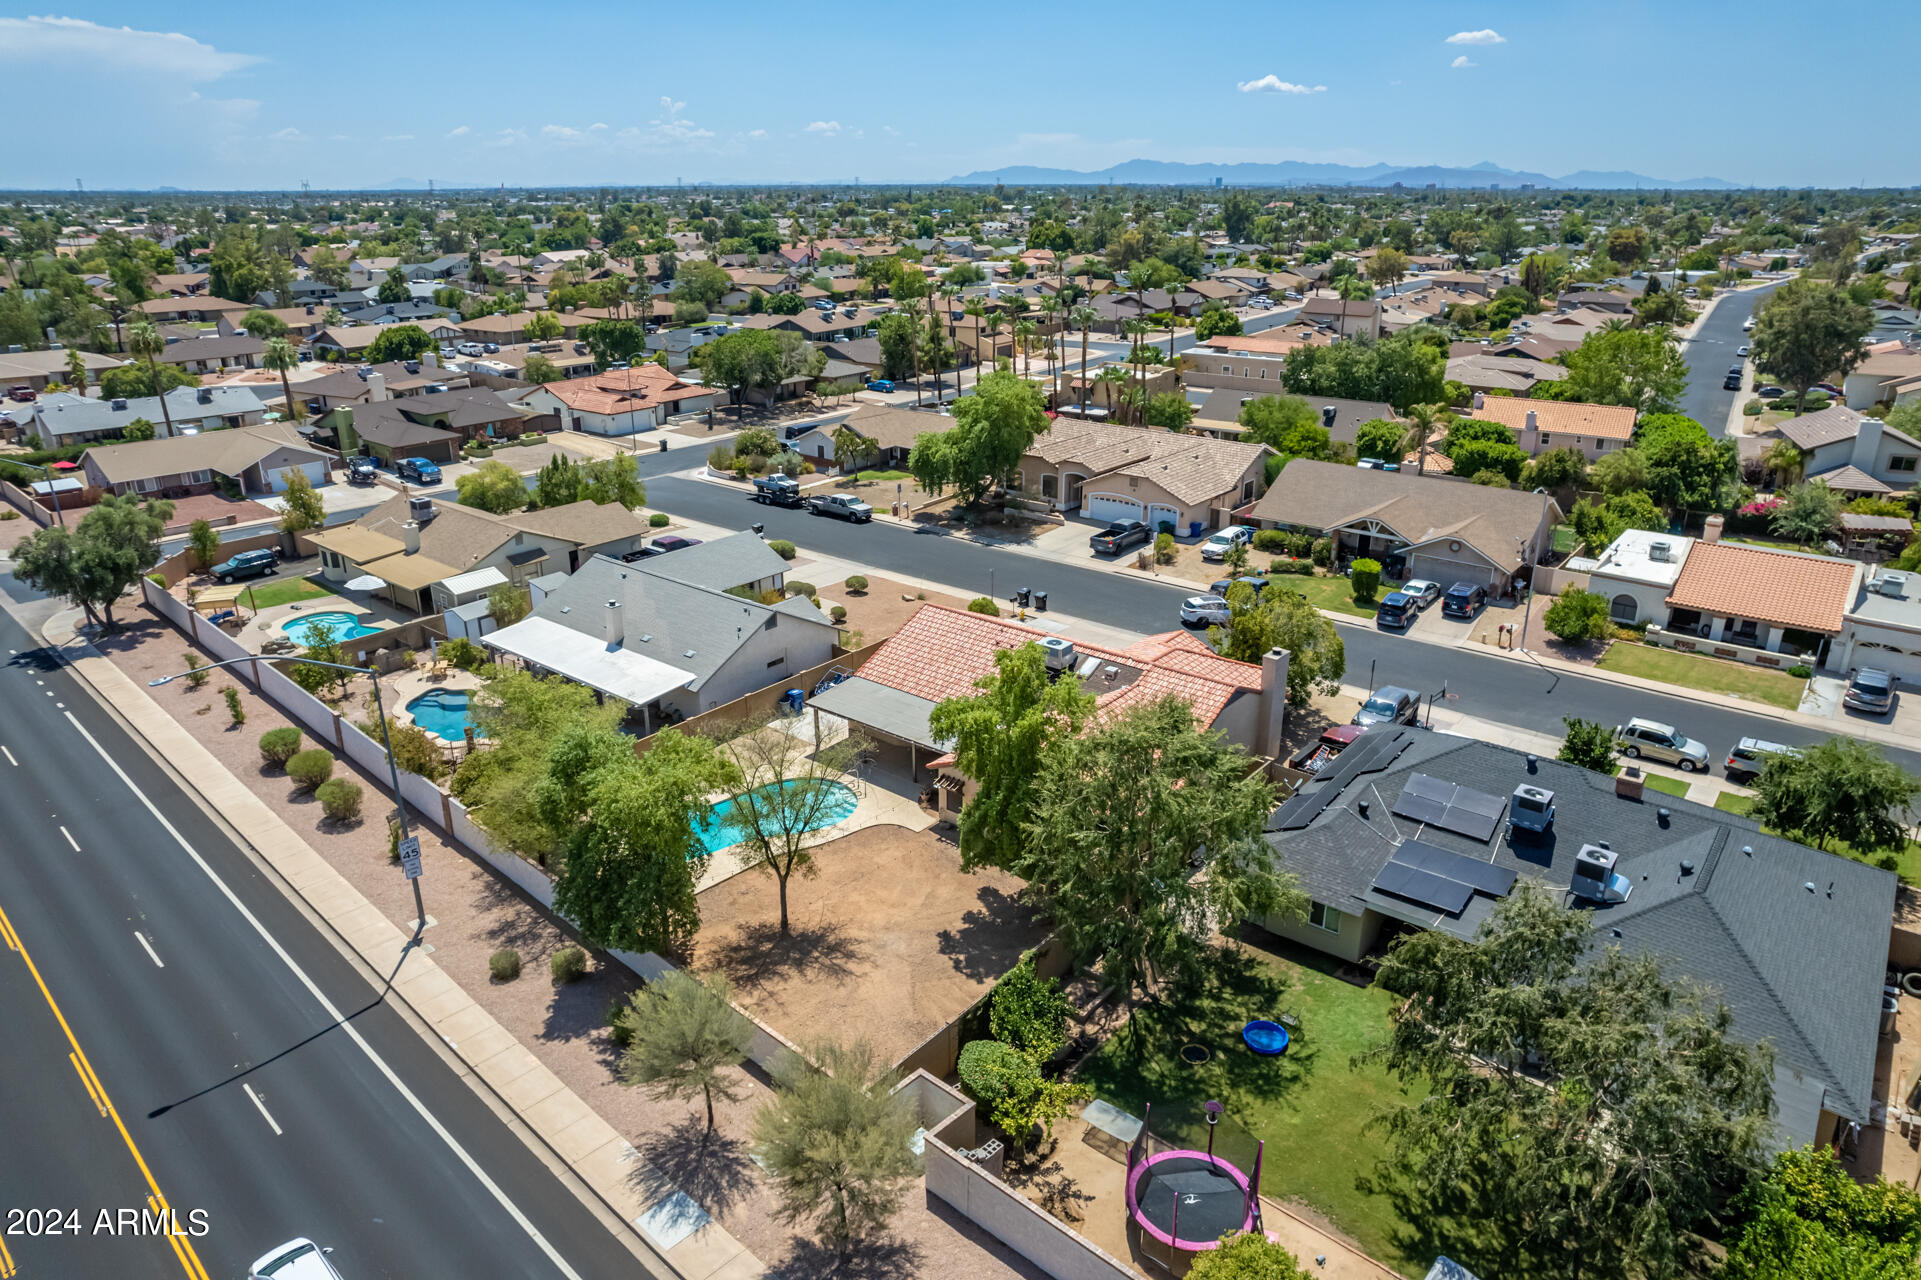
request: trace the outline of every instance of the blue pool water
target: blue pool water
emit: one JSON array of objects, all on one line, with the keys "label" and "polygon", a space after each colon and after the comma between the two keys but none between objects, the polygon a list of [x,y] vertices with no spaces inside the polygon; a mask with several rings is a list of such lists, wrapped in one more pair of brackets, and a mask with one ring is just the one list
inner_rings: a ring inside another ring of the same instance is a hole
[{"label": "blue pool water", "polygon": [[[415,723],[427,732],[443,740],[453,742],[464,741],[465,730],[471,724],[470,697],[468,691],[434,690],[419,695],[405,704]],[[477,730],[476,737],[486,736]]]},{"label": "blue pool water", "polygon": [[323,611],[296,614],[282,623],[280,629],[298,641],[304,642],[308,627],[317,623],[327,628],[334,640],[346,640],[374,634],[380,629],[362,625],[356,615],[343,611]]},{"label": "blue pool water", "polygon": [[[730,816],[737,797],[715,805],[713,820],[697,825],[696,833],[709,854],[737,843],[744,839],[744,834]],[[822,808],[805,829],[812,831],[831,826],[848,818],[857,807],[858,799],[850,788],[838,782],[827,784],[830,793]],[[771,784],[755,789],[751,794],[761,797],[778,786],[792,788],[803,784],[791,780],[782,784]]]}]

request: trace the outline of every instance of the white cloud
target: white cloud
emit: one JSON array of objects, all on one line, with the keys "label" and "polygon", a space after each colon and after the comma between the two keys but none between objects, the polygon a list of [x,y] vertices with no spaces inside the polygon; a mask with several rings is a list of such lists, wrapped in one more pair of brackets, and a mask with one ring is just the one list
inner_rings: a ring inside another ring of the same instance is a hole
[{"label": "white cloud", "polygon": [[559,140],[578,139],[581,135],[580,131],[570,127],[552,124],[544,125],[541,131],[543,135],[549,138]]},{"label": "white cloud", "polygon": [[288,126],[270,135],[272,140],[284,142],[297,142],[305,140],[305,135],[299,130],[292,126]]},{"label": "white cloud", "polygon": [[891,125],[883,125],[883,133],[889,136],[896,137],[900,136],[900,131]]},{"label": "white cloud", "polygon": [[677,101],[664,94],[660,100],[661,110],[670,116],[677,116],[683,111],[686,105],[685,100]]},{"label": "white cloud", "polygon": [[1464,55],[1460,55],[1455,58],[1450,65],[1453,68],[1469,68],[1479,65]]},{"label": "white cloud", "polygon": [[1303,95],[1326,92],[1326,85],[1317,85],[1311,86],[1284,81],[1272,73],[1255,80],[1238,82],[1237,87],[1241,93],[1278,93],[1294,95]]},{"label": "white cloud", "polygon": [[201,82],[214,80],[266,60],[258,55],[225,52],[183,34],[104,26],[81,18],[49,17],[0,18],[0,62],[108,66],[121,73],[142,74]]},{"label": "white cloud", "polygon": [[766,129],[757,128],[747,132],[746,136],[753,139],[765,139],[768,135]]},{"label": "white cloud", "polygon": [[502,128],[487,145],[498,148],[506,148],[526,141],[527,135],[523,130],[511,128]]},{"label": "white cloud", "polygon": [[328,140],[335,143],[347,142],[351,140],[350,136],[344,134],[336,133],[330,135]]},{"label": "white cloud", "polygon": [[465,136],[471,133],[470,127],[464,124],[449,131],[446,136],[450,138]]},{"label": "white cloud", "polygon": [[1506,43],[1506,39],[1493,29],[1481,29],[1473,31],[1461,31],[1447,37],[1444,43],[1456,45],[1486,46]]},{"label": "white cloud", "polygon": [[603,122],[596,122],[589,126],[588,132],[606,131],[610,127]]},{"label": "white cloud", "polygon": [[815,133],[830,136],[836,135],[841,131],[842,127],[838,121],[821,121],[817,120],[805,126],[804,131],[810,133]]}]

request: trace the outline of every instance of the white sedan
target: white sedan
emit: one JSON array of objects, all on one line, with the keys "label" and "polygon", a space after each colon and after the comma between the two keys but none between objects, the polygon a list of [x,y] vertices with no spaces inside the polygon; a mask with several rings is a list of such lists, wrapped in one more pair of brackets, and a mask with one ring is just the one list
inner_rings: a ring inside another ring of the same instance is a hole
[{"label": "white sedan", "polygon": [[1180,620],[1184,626],[1195,627],[1211,624],[1227,625],[1230,618],[1229,606],[1226,600],[1217,595],[1192,596],[1184,600],[1180,608]]}]

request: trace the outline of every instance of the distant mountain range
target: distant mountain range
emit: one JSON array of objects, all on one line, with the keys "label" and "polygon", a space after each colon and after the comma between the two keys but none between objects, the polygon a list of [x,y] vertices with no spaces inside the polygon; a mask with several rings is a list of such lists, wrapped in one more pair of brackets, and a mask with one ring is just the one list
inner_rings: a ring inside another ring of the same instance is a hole
[{"label": "distant mountain range", "polygon": [[1509,170],[1485,161],[1470,167],[1373,165],[1365,166],[1302,162],[1206,164],[1134,159],[1095,172],[1030,166],[1015,166],[979,171],[948,180],[956,185],[992,185],[998,183],[1017,186],[1088,185],[1214,186],[1217,178],[1227,187],[1341,186],[1439,188],[1634,189],[1735,190],[1742,185],[1711,177],[1676,179],[1658,178],[1627,171],[1579,171],[1558,178],[1539,173]]}]

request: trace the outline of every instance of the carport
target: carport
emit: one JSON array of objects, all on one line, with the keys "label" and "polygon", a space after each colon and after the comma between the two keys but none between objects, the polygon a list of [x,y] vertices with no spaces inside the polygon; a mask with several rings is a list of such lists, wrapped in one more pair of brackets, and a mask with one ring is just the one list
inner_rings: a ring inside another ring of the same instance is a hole
[{"label": "carport", "polygon": [[816,716],[816,735],[820,732],[818,717],[822,712],[840,717],[874,741],[876,762],[882,770],[901,774],[915,786],[922,785],[925,763],[946,753],[949,747],[934,740],[927,720],[936,703],[856,675],[843,680],[812,699],[810,706]]}]

